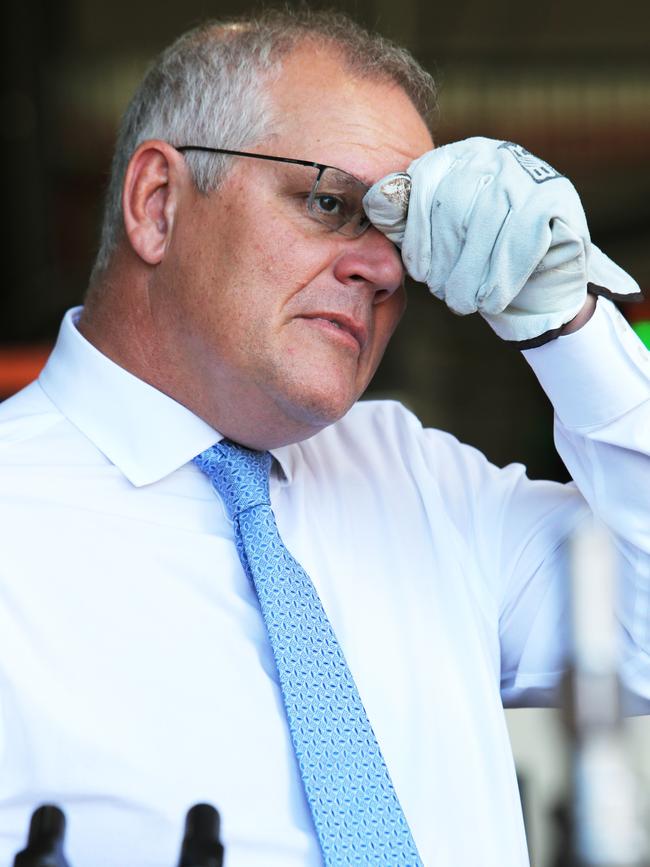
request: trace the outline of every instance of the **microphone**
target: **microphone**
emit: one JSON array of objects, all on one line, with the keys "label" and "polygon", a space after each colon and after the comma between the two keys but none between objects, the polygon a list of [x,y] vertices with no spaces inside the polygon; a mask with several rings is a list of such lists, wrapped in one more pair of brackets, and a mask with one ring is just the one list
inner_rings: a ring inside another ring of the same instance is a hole
[{"label": "microphone", "polygon": [[63,851],[63,843],[66,823],[63,811],[58,806],[45,804],[41,806],[34,811],[31,818],[26,848],[16,854],[12,867],[70,867]]},{"label": "microphone", "polygon": [[223,867],[224,849],[219,839],[220,827],[220,819],[218,811],[212,805],[199,803],[193,806],[188,812],[186,817],[185,830],[178,867]]}]

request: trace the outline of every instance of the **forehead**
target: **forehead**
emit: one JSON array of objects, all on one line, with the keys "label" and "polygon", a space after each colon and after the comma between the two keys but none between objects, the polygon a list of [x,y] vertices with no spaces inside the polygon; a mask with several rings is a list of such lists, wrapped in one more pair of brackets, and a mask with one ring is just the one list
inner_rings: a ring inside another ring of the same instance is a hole
[{"label": "forehead", "polygon": [[433,146],[430,134],[423,120],[403,90],[393,82],[360,78],[348,70],[337,51],[302,47],[285,59],[280,76],[270,87],[275,118],[273,135],[269,140],[278,154],[317,161],[340,167],[371,183],[387,173],[405,168],[410,162]]}]

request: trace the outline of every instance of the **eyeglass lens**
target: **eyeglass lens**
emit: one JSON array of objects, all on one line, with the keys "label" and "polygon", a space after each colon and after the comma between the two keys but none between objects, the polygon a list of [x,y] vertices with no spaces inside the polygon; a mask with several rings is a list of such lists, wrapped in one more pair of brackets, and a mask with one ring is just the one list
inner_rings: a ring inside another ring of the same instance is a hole
[{"label": "eyeglass lens", "polygon": [[338,169],[327,167],[320,171],[309,198],[308,208],[312,217],[333,230],[349,236],[359,236],[370,224],[361,203],[369,188],[355,177]]}]

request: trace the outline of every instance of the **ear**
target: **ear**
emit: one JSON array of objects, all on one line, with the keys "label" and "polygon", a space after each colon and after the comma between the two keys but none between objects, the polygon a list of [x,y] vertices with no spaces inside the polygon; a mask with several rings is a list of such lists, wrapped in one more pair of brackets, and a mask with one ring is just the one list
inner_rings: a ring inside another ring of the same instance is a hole
[{"label": "ear", "polygon": [[140,144],[133,155],[127,168],[122,195],[123,216],[126,234],[133,250],[146,264],[155,265],[161,261],[170,241],[182,185],[188,182],[189,173],[181,154],[166,142],[159,140],[149,140]]}]

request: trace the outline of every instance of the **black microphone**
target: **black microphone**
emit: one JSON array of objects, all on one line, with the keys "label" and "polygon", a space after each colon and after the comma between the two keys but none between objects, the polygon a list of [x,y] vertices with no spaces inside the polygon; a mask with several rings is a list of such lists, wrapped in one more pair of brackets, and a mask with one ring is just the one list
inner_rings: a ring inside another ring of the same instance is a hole
[{"label": "black microphone", "polygon": [[25,849],[17,853],[14,860],[13,867],[71,867],[63,852],[63,845],[66,821],[63,811],[55,805],[42,805],[34,811],[31,818],[27,844]]},{"label": "black microphone", "polygon": [[218,811],[212,806],[208,804],[196,804],[188,812],[186,817],[185,830],[178,867],[222,867],[223,863],[224,849],[219,839],[220,825],[220,819]]}]

